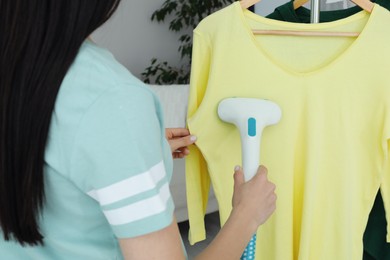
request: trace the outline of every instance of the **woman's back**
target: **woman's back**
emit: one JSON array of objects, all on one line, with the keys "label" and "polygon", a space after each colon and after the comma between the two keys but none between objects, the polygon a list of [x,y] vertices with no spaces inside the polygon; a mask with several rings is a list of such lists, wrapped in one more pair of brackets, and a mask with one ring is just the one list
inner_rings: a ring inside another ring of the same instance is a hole
[{"label": "woman's back", "polygon": [[[172,222],[173,202],[167,189],[172,167],[170,149],[164,138],[160,107],[153,94],[116,61],[109,52],[96,46],[91,42],[85,41],[62,84],[57,98],[51,122],[45,155],[44,177],[46,198],[39,224],[40,230],[44,237],[44,246],[28,247],[21,248],[20,244],[0,240],[0,251],[5,259],[120,259],[121,255],[117,237],[131,237],[150,232]],[[131,206],[155,199],[157,204],[157,209],[132,212]],[[121,191],[121,183],[131,184]],[[163,151],[154,148],[161,146],[163,142]],[[145,145],[139,146],[140,138]],[[142,181],[143,186],[138,186],[137,182]]]}]

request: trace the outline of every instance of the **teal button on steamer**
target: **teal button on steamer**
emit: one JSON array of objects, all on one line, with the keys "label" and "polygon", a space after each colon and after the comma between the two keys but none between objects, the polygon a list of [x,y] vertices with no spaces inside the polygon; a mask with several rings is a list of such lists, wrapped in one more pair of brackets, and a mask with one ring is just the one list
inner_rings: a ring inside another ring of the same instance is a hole
[{"label": "teal button on steamer", "polygon": [[[242,164],[245,177],[245,181],[248,181],[255,175],[260,164],[260,146],[262,131],[267,126],[277,124],[281,118],[281,109],[277,104],[268,100],[252,98],[243,98],[236,97],[232,98],[227,98],[221,101],[218,106],[218,114],[221,120],[235,125],[238,129],[240,133],[242,156]],[[256,234],[253,236],[241,257],[242,260],[255,259],[256,241]]]}]

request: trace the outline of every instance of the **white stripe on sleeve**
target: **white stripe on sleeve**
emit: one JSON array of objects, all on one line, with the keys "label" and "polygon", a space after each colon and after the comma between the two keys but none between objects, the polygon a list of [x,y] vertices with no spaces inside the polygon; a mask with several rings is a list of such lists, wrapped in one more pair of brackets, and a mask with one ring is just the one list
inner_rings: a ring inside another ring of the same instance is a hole
[{"label": "white stripe on sleeve", "polygon": [[102,206],[110,204],[130,197],[141,193],[146,191],[155,189],[158,182],[162,180],[166,176],[165,167],[163,161],[161,161],[147,171],[131,177],[103,188],[87,192],[87,194],[99,202]]},{"label": "white stripe on sleeve", "polygon": [[159,194],[144,200],[136,202],[118,209],[110,210],[103,211],[108,221],[111,225],[115,225],[128,224],[135,221],[164,212],[167,208],[167,204],[170,197],[171,197],[168,182],[161,187]]}]

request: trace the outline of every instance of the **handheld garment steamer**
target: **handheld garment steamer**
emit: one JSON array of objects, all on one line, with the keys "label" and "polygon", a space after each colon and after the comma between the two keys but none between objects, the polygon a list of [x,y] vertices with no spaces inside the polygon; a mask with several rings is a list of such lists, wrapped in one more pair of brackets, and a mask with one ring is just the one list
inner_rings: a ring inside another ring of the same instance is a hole
[{"label": "handheld garment steamer", "polygon": [[[267,126],[276,124],[280,121],[281,115],[281,110],[279,106],[273,102],[267,100],[252,98],[228,98],[221,101],[218,106],[218,114],[221,120],[235,125],[238,129],[240,133],[242,154],[242,161],[245,181],[249,181],[257,172],[259,166],[260,156],[260,146],[262,131]],[[254,259],[254,255],[256,243],[256,234],[255,234],[246,248],[240,260]]]}]

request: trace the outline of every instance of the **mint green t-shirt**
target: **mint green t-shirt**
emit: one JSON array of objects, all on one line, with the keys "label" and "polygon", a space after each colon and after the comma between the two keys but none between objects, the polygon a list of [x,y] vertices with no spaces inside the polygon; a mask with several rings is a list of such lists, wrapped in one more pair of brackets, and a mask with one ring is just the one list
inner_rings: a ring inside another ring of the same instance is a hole
[{"label": "mint green t-shirt", "polygon": [[118,238],[130,238],[156,231],[168,226],[173,220],[174,205],[169,189],[169,183],[172,172],[172,159],[169,145],[166,140],[161,107],[155,95],[150,90],[118,63],[110,53],[87,40],[82,46],[74,62],[62,83],[53,112],[45,156],[44,174],[46,199],[40,221],[40,229],[44,237],[44,247],[22,247],[14,242],[7,242],[0,238],[0,259],[73,259],[122,259]]}]

